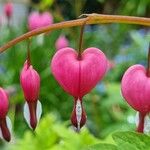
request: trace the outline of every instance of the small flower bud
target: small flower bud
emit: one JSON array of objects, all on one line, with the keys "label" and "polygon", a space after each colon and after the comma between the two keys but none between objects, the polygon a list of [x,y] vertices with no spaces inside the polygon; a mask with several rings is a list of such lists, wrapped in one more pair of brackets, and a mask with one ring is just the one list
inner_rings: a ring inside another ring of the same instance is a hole
[{"label": "small flower bud", "polygon": [[65,36],[63,36],[61,35],[57,40],[55,44],[56,50],[58,50],[62,48],[68,47],[69,45],[69,43]]},{"label": "small flower bud", "polygon": [[8,96],[4,89],[0,88],[0,131],[1,129],[0,136],[3,140],[4,139],[9,142],[11,138],[10,129],[11,131],[10,127],[11,129],[10,124],[11,124],[10,120],[7,116],[8,109],[9,107],[9,103]]},{"label": "small flower bud", "polygon": [[4,12],[8,19],[9,18],[12,16],[13,10],[13,4],[10,2],[9,2],[5,4],[4,7]]},{"label": "small flower bud", "polygon": [[[32,65],[29,65],[26,60],[20,76],[20,80],[24,95],[26,102],[24,108],[24,116],[28,124],[31,128],[35,129],[38,122],[40,118],[41,114],[41,103],[38,101],[40,89],[40,77],[36,70],[33,69]],[[39,110],[40,112],[37,111]]]}]

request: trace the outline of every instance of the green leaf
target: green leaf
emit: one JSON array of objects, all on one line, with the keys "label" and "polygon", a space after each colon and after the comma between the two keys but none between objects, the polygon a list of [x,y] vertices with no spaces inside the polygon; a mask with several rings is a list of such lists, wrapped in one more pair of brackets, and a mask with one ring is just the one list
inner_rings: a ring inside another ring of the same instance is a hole
[{"label": "green leaf", "polygon": [[133,145],[126,143],[122,143],[124,144],[118,145],[117,149],[118,147],[118,150],[140,150]]},{"label": "green leaf", "polygon": [[94,145],[87,147],[89,148],[83,149],[86,150],[117,150],[117,147],[115,145],[111,144],[100,144],[102,143]]},{"label": "green leaf", "polygon": [[121,149],[120,145],[121,147],[122,145],[122,149],[125,150],[131,149],[134,150],[134,149],[137,150],[149,150],[150,148],[150,136],[143,134],[141,134],[133,132],[116,132],[118,133],[114,133],[112,136],[117,145],[119,145],[120,148],[118,149]]}]

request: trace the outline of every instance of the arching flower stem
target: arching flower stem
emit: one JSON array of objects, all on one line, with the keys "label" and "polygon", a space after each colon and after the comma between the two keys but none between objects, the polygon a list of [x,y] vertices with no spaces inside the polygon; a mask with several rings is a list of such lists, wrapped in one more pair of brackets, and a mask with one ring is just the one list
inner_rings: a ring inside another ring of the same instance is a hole
[{"label": "arching flower stem", "polygon": [[82,26],[85,20],[87,20],[87,18],[89,18],[86,24],[97,24],[114,23],[119,23],[134,24],[148,26],[150,26],[150,18],[138,17],[130,16],[112,15],[93,14],[92,14],[85,14],[83,15],[87,17],[85,18],[68,21],[66,21],[58,23],[53,24],[49,26],[39,28],[26,33],[10,41],[1,47],[0,48],[0,53],[4,52],[7,49],[13,46],[18,43],[27,39],[30,37],[31,37],[44,33],[58,29],[60,29],[77,26]]}]

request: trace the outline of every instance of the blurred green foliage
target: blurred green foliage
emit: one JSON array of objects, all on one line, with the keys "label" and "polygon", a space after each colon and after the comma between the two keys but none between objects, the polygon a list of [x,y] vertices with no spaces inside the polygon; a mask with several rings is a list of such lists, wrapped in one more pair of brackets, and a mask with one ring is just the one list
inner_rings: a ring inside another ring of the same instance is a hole
[{"label": "blurred green foliage", "polygon": [[88,145],[95,144],[99,142],[100,141],[93,136],[92,136],[87,129],[84,129],[80,134],[76,133],[70,128],[66,128],[66,123],[64,123],[56,121],[56,117],[53,115],[46,115],[41,121],[38,127],[34,133],[30,131],[26,132],[23,138],[23,139],[20,140],[18,139],[15,144],[10,145],[10,150],[20,150],[20,149],[24,150],[28,149],[29,150],[42,150],[40,149],[49,150],[70,150],[70,149],[74,150],[81,149],[87,146]]},{"label": "blurred green foliage", "polygon": [[[97,25],[87,26],[84,33],[84,48],[91,47],[96,47],[101,49],[114,64],[113,68],[107,72],[107,74],[101,84],[99,83],[92,91],[83,98],[83,103],[88,117],[86,127],[83,128],[80,134],[75,133],[70,126],[71,124],[69,119],[73,108],[73,98],[63,91],[54,78],[51,73],[50,66],[51,59],[55,52],[55,43],[60,34],[65,34],[69,40],[70,46],[77,50],[78,46],[79,28],[66,29],[55,31],[35,37],[31,38],[31,61],[33,66],[39,73],[41,77],[41,85],[40,98],[43,108],[43,118],[34,134],[28,128],[23,117],[22,110],[24,103],[23,93],[22,92],[19,81],[19,75],[24,63],[26,59],[27,45],[27,41],[22,42],[14,46],[10,49],[0,55],[0,85],[3,87],[13,91],[10,97],[10,108],[9,115],[13,123],[13,138],[12,143],[6,144],[3,148],[7,150],[39,150],[59,149],[64,150],[93,149],[112,150],[119,149],[119,150],[138,149],[142,150],[148,148],[147,140],[150,138],[145,135],[141,135],[130,132],[119,132],[128,130],[133,131],[135,128],[135,113],[127,104],[123,99],[120,93],[120,82],[123,74],[128,67],[134,64],[139,63],[145,66],[147,65],[147,52],[150,39],[150,33],[148,28],[142,26],[114,24],[108,25]],[[64,20],[77,18],[82,13],[90,13],[94,12],[141,16],[149,16],[150,0],[129,1],[127,0],[116,1],[98,0],[92,1],[86,0],[56,1],[47,1],[42,0],[36,9],[50,9],[56,22]],[[0,45],[2,45],[8,41],[26,32],[27,30],[27,21],[18,27],[12,27],[8,29],[6,26],[0,27]],[[112,135],[111,135],[114,131],[120,131]],[[136,138],[135,142],[130,143],[131,139],[133,142],[135,137]],[[137,145],[140,143],[141,147]],[[50,113],[52,115],[46,115]],[[142,144],[142,139],[144,140]]]},{"label": "blurred green foliage", "polygon": [[46,115],[41,121],[39,125],[36,129],[34,133],[30,131],[26,132],[23,137],[22,139],[14,139],[13,138],[14,142],[10,144],[7,144],[6,149],[9,150],[42,150],[40,149],[47,150],[97,150],[101,149],[104,150],[127,150],[131,149],[136,150],[149,150],[150,146],[149,142],[150,138],[149,136],[136,133],[132,132],[115,132],[111,135],[109,135],[106,139],[102,140],[96,138],[85,128],[79,133],[75,133],[71,128],[67,128],[67,124],[65,123],[60,122],[59,123],[54,114],[49,114],[51,115]]}]

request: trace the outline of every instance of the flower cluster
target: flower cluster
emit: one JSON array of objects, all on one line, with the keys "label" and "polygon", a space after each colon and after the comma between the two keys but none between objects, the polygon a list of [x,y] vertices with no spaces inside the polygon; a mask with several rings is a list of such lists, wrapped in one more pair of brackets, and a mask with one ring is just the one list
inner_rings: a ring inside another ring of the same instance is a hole
[{"label": "flower cluster", "polygon": [[[103,78],[109,69],[113,68],[114,64],[108,60],[104,53],[100,49],[93,47],[87,48],[81,53],[69,47],[69,43],[65,35],[60,35],[55,44],[56,52],[52,59],[50,67],[51,71],[55,78],[63,89],[74,98],[74,105],[73,110],[71,116],[71,121],[76,130],[79,131],[85,125],[87,117],[83,105],[83,97],[91,91]],[[135,110],[139,112],[139,121],[137,131],[142,133],[144,130],[144,124],[146,115],[150,112],[150,103],[149,99],[150,95],[150,80],[149,75],[146,70],[142,65],[134,65],[129,68],[125,73],[122,79],[121,86],[121,91],[124,98]],[[20,74],[20,81],[24,96],[25,101],[23,114],[26,121],[30,128],[34,130],[39,122],[42,112],[42,106],[39,100],[40,94],[40,76],[36,70],[32,66],[28,57],[25,62],[22,70]],[[9,106],[8,93],[2,88],[0,88],[0,137],[6,141],[10,141],[11,137],[11,122],[7,115]],[[36,30],[37,28],[44,27],[53,24],[53,16],[48,12],[33,12],[29,15],[28,22],[28,30]],[[12,16],[13,8],[12,4],[8,3],[5,7],[5,13],[8,19]]]},{"label": "flower cluster", "polygon": [[[74,105],[71,117],[71,121],[76,130],[76,131],[80,131],[81,127],[85,125],[87,117],[83,105],[83,97],[93,89],[102,79],[107,72],[111,68],[110,63],[106,56],[100,49],[93,47],[88,48],[83,51],[79,58],[79,53],[75,50],[73,48],[67,47],[68,43],[64,36],[60,36],[56,42],[56,45],[61,48],[56,50],[56,52],[52,59],[50,67],[51,71],[55,78],[63,89],[74,98]],[[130,105],[137,111],[139,112],[139,119],[137,130],[139,132],[145,131],[145,119],[146,115],[150,112],[150,103],[149,99],[150,95],[150,80],[149,75],[146,70],[142,65],[134,65],[129,68],[125,73],[122,79],[121,86],[121,91],[123,96],[128,103]],[[39,100],[40,90],[40,77],[36,70],[32,66],[29,57],[25,62],[22,70],[20,76],[20,81],[24,96],[25,100],[24,111],[24,117],[30,128],[35,129],[40,119],[42,112],[42,108],[41,104]],[[10,135],[11,131],[10,122],[9,118],[7,117],[8,107],[8,96],[6,92],[0,87],[0,121],[1,137],[9,142],[11,137]]]}]

